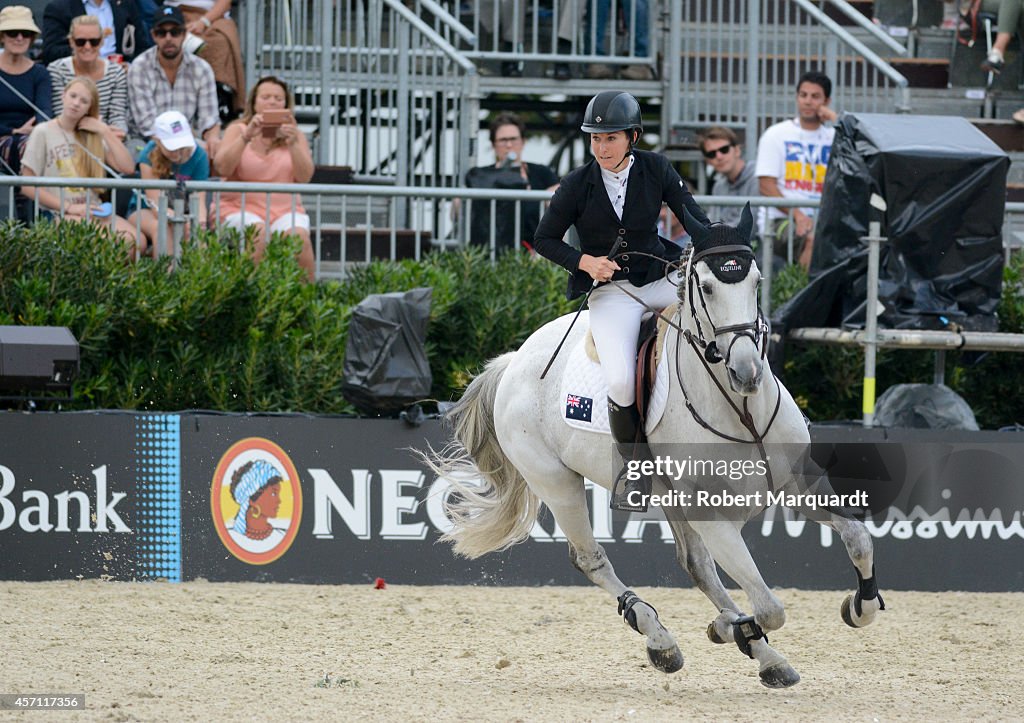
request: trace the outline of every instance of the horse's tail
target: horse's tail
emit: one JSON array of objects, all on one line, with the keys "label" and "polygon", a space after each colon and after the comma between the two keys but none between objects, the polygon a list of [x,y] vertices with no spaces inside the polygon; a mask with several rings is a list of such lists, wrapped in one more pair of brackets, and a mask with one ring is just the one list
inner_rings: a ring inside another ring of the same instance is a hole
[{"label": "horse's tail", "polygon": [[455,440],[442,450],[422,455],[423,460],[438,475],[450,482],[451,492],[444,506],[454,525],[452,531],[442,536],[442,541],[451,542],[457,554],[470,558],[477,558],[487,553],[505,549],[527,538],[538,516],[539,500],[528,487],[523,477],[502,451],[495,434],[494,419],[494,403],[498,385],[514,354],[508,353],[490,360],[482,373],[473,379],[458,402],[446,415],[453,428]]}]

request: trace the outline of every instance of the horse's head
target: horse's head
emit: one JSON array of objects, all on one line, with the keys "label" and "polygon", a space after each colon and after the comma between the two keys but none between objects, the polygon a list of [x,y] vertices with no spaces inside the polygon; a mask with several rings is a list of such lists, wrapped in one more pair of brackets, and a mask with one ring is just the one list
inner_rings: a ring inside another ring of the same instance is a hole
[{"label": "horse's head", "polygon": [[755,262],[751,242],[753,218],[748,203],[743,210],[739,226],[733,227],[718,223],[705,226],[685,212],[684,223],[693,240],[693,246],[684,281],[680,286],[679,293],[683,308],[689,306],[695,327],[695,343],[702,347],[706,359],[712,363],[724,361],[732,391],[744,395],[756,394],[761,385],[767,342],[767,328],[758,303],[758,290],[761,274]]}]

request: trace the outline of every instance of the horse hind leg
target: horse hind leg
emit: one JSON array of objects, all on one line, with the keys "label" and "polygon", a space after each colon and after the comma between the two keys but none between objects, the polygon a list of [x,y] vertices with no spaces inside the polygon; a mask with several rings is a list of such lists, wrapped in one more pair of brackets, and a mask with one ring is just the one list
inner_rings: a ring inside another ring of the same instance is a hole
[{"label": "horse hind leg", "polygon": [[[558,485],[556,492],[541,495],[568,540],[570,559],[573,565],[592,582],[617,599],[619,613],[632,628],[646,637],[648,659],[655,668],[666,673],[675,673],[683,667],[684,659],[675,639],[661,623],[654,607],[641,599],[618,578],[604,550],[595,540],[589,518],[585,489],[581,479],[577,475],[574,483]],[[545,484],[546,490],[556,486]]]},{"label": "horse hind leg", "polygon": [[707,634],[710,641],[717,644],[735,642],[741,651],[758,662],[760,680],[765,687],[776,688],[790,687],[800,681],[800,676],[784,657],[768,644],[767,637],[759,627],[751,627],[754,618],[742,614],[721,581],[715,562],[701,538],[685,519],[676,515],[667,515],[676,541],[677,557],[682,567],[687,570],[696,585],[711,601],[721,613],[708,625]]}]

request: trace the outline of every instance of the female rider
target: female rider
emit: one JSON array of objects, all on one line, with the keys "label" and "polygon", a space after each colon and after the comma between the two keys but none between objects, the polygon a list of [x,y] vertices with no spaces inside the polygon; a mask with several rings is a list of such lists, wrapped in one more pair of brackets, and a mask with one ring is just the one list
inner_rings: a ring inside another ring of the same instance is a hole
[{"label": "female rider", "polygon": [[[664,156],[634,148],[643,130],[638,100],[626,92],[606,91],[595,96],[587,105],[581,130],[589,134],[593,160],[566,175],[537,228],[534,250],[571,272],[569,298],[579,297],[596,285],[589,298],[590,326],[608,389],[609,422],[618,453],[626,461],[637,458],[637,446],[646,441],[636,405],[634,379],[639,327],[646,308],[616,287],[620,285],[653,308],[664,308],[676,301],[676,288],[666,276],[666,263],[679,259],[681,248],[659,237],[657,227],[663,201],[682,222],[684,205],[694,218],[707,226],[710,221]],[[629,479],[625,464],[613,483],[611,508],[629,511],[646,511],[650,478]],[[581,251],[562,241],[572,224],[579,234]]]}]

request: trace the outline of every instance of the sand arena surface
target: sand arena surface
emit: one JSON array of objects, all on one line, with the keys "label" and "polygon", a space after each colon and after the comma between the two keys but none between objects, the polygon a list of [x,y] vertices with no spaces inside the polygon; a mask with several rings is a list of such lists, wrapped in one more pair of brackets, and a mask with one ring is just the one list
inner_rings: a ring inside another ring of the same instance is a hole
[{"label": "sand arena surface", "polygon": [[[704,632],[715,611],[696,589],[638,589],[677,638],[686,659],[684,670],[670,676],[655,671],[646,660],[643,639],[617,618],[614,600],[595,587],[564,588],[307,586],[270,584],[140,584],[87,581],[49,583],[0,582],[0,693],[86,693],[85,711],[52,715],[63,720],[591,720],[669,720],[694,719],[772,720],[1017,719],[1024,710],[1024,666],[1022,662],[1024,593],[994,594],[883,592],[888,609],[872,627],[857,631],[843,625],[838,610],[845,592],[778,591],[789,612],[787,625],[770,638],[802,676],[801,684],[782,692],[761,687],[754,662],[742,656],[734,645],[711,645]],[[39,720],[40,712],[3,713],[1,719]]]}]

